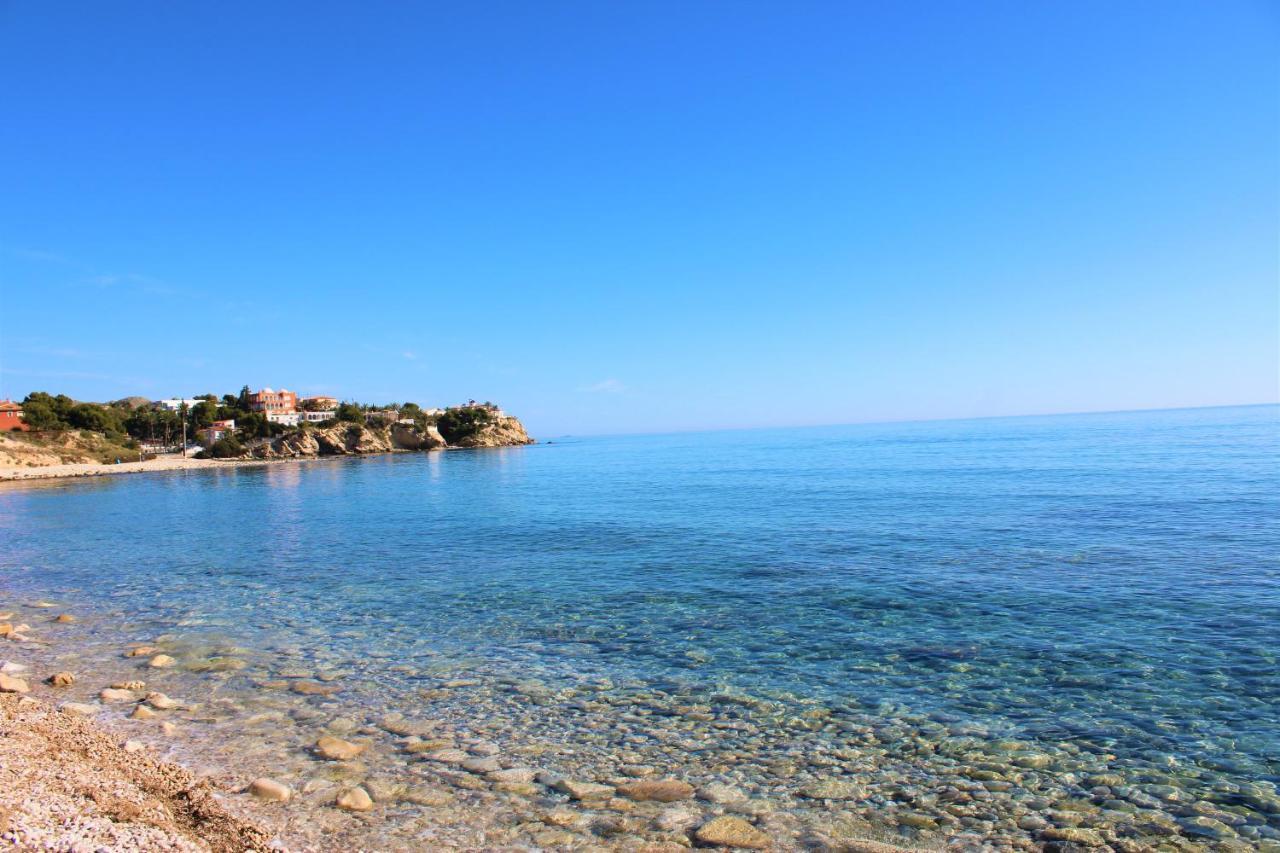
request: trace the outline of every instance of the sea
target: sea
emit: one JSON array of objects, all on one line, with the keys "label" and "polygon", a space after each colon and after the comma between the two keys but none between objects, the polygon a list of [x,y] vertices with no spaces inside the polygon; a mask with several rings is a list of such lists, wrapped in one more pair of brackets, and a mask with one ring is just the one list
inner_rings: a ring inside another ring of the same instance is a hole
[{"label": "sea", "polygon": [[[126,717],[129,707],[102,705],[103,723],[137,729],[161,754],[199,766],[233,793],[258,774],[281,780],[298,793],[283,807],[228,793],[297,843],[387,849],[591,849],[708,842],[699,829],[717,816],[736,817],[779,849],[836,849],[862,838],[921,848],[1280,848],[1280,406],[1244,407],[648,435],[556,438],[528,447],[382,455],[0,486],[0,609],[31,625],[33,642],[0,649],[0,657],[81,673],[72,689],[36,691],[50,700],[91,702],[106,682],[133,676],[188,703],[168,736]],[[368,747],[355,763],[320,760],[311,746],[325,732]],[[333,807],[336,794],[356,784],[371,789],[377,808],[360,816]],[[645,798],[638,780],[687,781],[689,792],[668,803]],[[150,668],[124,651],[148,643],[177,659],[174,668]],[[579,798],[565,779],[609,787]]]}]

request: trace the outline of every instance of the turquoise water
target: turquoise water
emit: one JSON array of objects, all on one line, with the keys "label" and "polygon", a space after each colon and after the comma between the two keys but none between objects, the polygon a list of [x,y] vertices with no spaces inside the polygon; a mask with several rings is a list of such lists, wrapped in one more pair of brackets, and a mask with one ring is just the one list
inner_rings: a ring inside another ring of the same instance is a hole
[{"label": "turquoise water", "polygon": [[[854,715],[906,718],[941,737],[1011,738],[1114,756],[1111,769],[1176,768],[1190,789],[1280,781],[1280,407],[1217,409],[560,440],[528,448],[403,455],[89,480],[0,491],[0,579],[17,598],[54,597],[113,608],[256,648],[315,643],[321,625],[328,654],[348,643],[373,660],[458,662],[495,677],[537,678],[554,687],[600,678],[688,696],[732,692],[777,702],[820,703]],[[1235,827],[1246,839],[1280,837],[1280,816],[1218,797],[1251,819]],[[387,702],[416,678],[388,671],[376,692],[350,701]]]}]

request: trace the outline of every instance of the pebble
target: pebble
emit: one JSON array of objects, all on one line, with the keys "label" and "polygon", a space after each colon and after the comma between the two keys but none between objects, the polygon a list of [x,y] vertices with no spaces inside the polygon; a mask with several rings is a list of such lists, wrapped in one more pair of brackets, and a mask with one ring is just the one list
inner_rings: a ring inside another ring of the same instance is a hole
[{"label": "pebble", "polygon": [[438,749],[423,754],[423,758],[430,761],[447,764],[461,764],[469,759],[468,755],[465,751],[454,748],[447,748],[445,749]]},{"label": "pebble", "polygon": [[150,646],[141,646],[130,650],[124,655],[131,658],[134,657],[151,656],[156,654],[160,651],[158,648]]},{"label": "pebble", "polygon": [[51,686],[58,687],[62,687],[69,686],[75,682],[75,677],[73,673],[64,671],[53,674],[46,680]]},{"label": "pebble", "polygon": [[320,738],[315,745],[316,752],[324,759],[336,761],[345,761],[353,759],[365,751],[366,746],[354,743],[335,737],[326,735]]},{"label": "pebble", "polygon": [[616,790],[613,786],[601,784],[585,782],[562,778],[555,782],[551,787],[556,790],[569,795],[574,800],[602,799],[612,796]]},{"label": "pebble", "polygon": [[488,773],[488,778],[497,783],[513,783],[520,784],[532,782],[536,776],[536,771],[530,768],[518,767],[516,768],[500,769]]},{"label": "pebble", "polygon": [[313,681],[296,681],[290,685],[290,690],[296,694],[305,695],[310,695],[329,696],[339,692],[343,689],[340,685],[332,684],[323,684]]},{"label": "pebble", "polygon": [[705,845],[735,848],[754,849],[765,849],[770,846],[770,838],[746,820],[731,816],[719,816],[700,826],[695,833],[696,840]]},{"label": "pebble", "polygon": [[1105,844],[1104,839],[1095,831],[1088,829],[1076,827],[1052,827],[1041,831],[1040,839],[1051,841],[1063,841],[1082,845],[1099,847]]},{"label": "pebble", "polygon": [[63,613],[57,616],[53,621],[59,623],[72,623],[77,621],[76,617],[70,614]]},{"label": "pebble", "polygon": [[110,685],[111,689],[130,690],[135,691],[144,689],[146,685],[144,681],[138,680],[126,680],[128,681],[117,682]]},{"label": "pebble", "polygon": [[261,799],[274,802],[286,802],[292,797],[292,792],[289,787],[273,779],[263,777],[256,779],[249,784],[248,792]]},{"label": "pebble", "polygon": [[434,807],[442,807],[455,801],[452,795],[443,790],[427,786],[415,786],[407,789],[401,797],[404,801],[419,805]]},{"label": "pebble", "polygon": [[565,828],[574,826],[583,820],[583,816],[578,812],[572,809],[563,807],[554,809],[544,814],[540,820],[547,825]]},{"label": "pebble", "polygon": [[99,699],[105,703],[126,703],[136,701],[136,696],[133,691],[122,689],[106,688],[99,692]]},{"label": "pebble", "polygon": [[740,789],[724,783],[711,783],[698,790],[697,795],[699,799],[718,804],[728,804],[747,800],[747,795]]},{"label": "pebble", "polygon": [[148,665],[153,668],[165,668],[174,666],[177,660],[166,654],[158,654],[151,658]]},{"label": "pebble", "polygon": [[694,794],[693,786],[684,781],[672,779],[663,779],[659,780],[644,780],[630,783],[621,786],[616,790],[623,796],[636,801],[651,801],[667,803],[693,798]]},{"label": "pebble", "polygon": [[135,753],[144,750],[146,747],[144,743],[137,740],[132,739],[124,741],[123,746],[126,753]]},{"label": "pebble", "polygon": [[660,812],[654,819],[653,824],[656,829],[666,832],[685,832],[699,822],[701,818],[699,813],[688,808],[674,807]]},{"label": "pebble", "polygon": [[29,692],[29,685],[24,679],[14,676],[4,674],[0,674],[0,693],[20,693],[24,694]]},{"label": "pebble", "polygon": [[866,798],[866,789],[854,782],[837,779],[828,779],[803,788],[798,792],[801,796],[814,799],[848,800]]},{"label": "pebble", "polygon": [[10,661],[6,661],[2,664],[0,664],[0,673],[10,675],[25,671],[29,668],[22,664]]},{"label": "pebble", "polygon": [[336,800],[337,807],[351,811],[370,811],[373,807],[373,801],[363,787],[356,787],[345,790],[339,794]]},{"label": "pebble", "polygon": [[131,719],[143,720],[152,719],[158,716],[153,710],[143,705],[138,705],[130,715]]},{"label": "pebble", "polygon": [[152,692],[147,694],[144,701],[153,708],[160,710],[172,710],[180,707],[181,703],[177,702],[161,692]]},{"label": "pebble", "polygon": [[58,709],[71,713],[83,716],[92,716],[97,714],[102,706],[92,704],[71,702],[67,702],[60,705]]}]

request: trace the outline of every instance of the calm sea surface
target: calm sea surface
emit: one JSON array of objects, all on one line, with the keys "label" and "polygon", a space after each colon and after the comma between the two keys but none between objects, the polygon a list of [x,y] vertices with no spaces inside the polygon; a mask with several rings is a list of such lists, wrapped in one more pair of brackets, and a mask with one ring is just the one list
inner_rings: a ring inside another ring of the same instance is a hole
[{"label": "calm sea surface", "polygon": [[1280,406],[563,440],[526,448],[388,456],[90,480],[0,489],[0,589],[12,600],[51,598],[107,615],[128,613],[132,636],[146,639],[145,628],[259,650],[286,648],[320,663],[359,660],[378,673],[376,690],[354,688],[345,701],[370,709],[404,703],[423,675],[403,664],[539,683],[553,693],[584,682],[647,686],[680,697],[731,694],[882,718],[905,718],[939,738],[1017,739],[1029,750],[1071,747],[1110,757],[1111,770],[1177,772],[1198,800],[1216,784],[1261,786],[1257,802],[1216,802],[1253,820],[1220,822],[1250,840],[1280,837],[1265,802],[1280,778]]}]

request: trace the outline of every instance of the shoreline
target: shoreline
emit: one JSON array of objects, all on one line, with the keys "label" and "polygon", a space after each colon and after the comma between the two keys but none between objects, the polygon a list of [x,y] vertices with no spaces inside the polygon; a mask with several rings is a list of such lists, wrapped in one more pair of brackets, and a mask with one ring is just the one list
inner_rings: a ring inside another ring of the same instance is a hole
[{"label": "shoreline", "polygon": [[[153,632],[72,601],[32,600],[4,589],[0,617],[0,840],[24,849],[74,849],[86,840],[96,849],[239,850],[550,849],[678,853],[691,847],[786,850],[809,834],[770,804],[723,783],[706,786],[677,759],[657,766],[634,764],[597,776],[576,755],[598,731],[626,723],[628,706],[600,708],[602,716],[567,750],[552,743],[496,739],[468,701],[460,713],[439,702],[441,691],[472,692],[482,681],[442,672],[425,683],[417,706],[369,707],[349,692],[354,670],[300,670],[297,660],[280,660],[278,649],[200,645],[175,634]],[[942,848],[941,838],[884,838],[870,823],[852,814],[824,819],[816,848],[831,853],[895,853]],[[517,681],[506,710],[527,712],[529,684]],[[248,692],[230,686],[237,680],[253,684]],[[559,751],[571,766],[553,760]]]},{"label": "shoreline", "polygon": [[79,463],[24,467],[0,466],[0,484],[31,481],[60,480],[134,474],[160,473],[173,471],[206,470],[235,467],[248,467],[391,455],[476,450],[501,449],[508,447],[523,447],[529,445],[503,445],[494,447],[449,447],[427,450],[394,449],[357,453],[272,458],[198,459],[194,457],[161,457],[143,462],[124,462],[117,464]]}]

